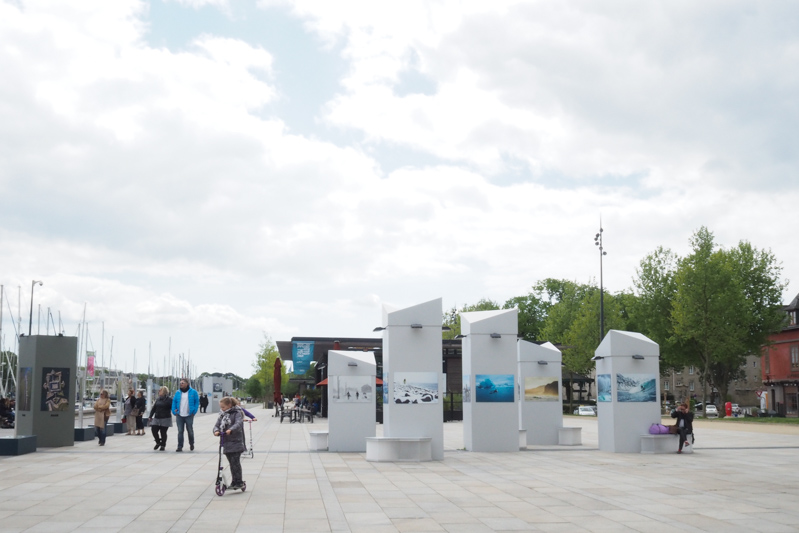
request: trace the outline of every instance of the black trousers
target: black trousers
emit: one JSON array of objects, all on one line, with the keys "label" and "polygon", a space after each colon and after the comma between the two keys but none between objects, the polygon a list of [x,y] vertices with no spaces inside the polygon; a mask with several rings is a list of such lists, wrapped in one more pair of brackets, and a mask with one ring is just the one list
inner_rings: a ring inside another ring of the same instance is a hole
[{"label": "black trousers", "polygon": [[[156,442],[162,446],[165,446],[167,438],[167,432],[168,428],[161,426],[152,426],[151,428],[153,436]],[[160,440],[159,437],[159,432],[160,434]]]},{"label": "black trousers", "polygon": [[240,459],[242,452],[236,452],[232,453],[224,453],[229,463],[230,467],[231,479],[232,477],[231,484],[234,485],[238,485],[242,483],[242,469]]},{"label": "black trousers", "polygon": [[682,450],[685,442],[687,441],[687,437],[690,433],[687,432],[686,428],[682,427],[678,427],[679,437],[679,450]]}]

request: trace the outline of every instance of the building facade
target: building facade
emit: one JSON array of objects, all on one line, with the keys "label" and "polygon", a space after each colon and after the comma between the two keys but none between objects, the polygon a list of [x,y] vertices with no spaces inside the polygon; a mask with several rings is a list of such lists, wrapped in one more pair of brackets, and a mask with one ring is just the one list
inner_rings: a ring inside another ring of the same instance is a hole
[{"label": "building facade", "polygon": [[762,379],[765,396],[765,408],[787,417],[799,417],[799,294],[785,309],[787,316],[786,324],[781,331],[769,337],[769,342],[762,350]]}]

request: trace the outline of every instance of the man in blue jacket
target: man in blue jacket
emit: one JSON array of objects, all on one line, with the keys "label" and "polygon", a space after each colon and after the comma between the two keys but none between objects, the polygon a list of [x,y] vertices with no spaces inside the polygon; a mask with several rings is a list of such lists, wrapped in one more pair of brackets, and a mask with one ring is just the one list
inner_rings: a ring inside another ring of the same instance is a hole
[{"label": "man in blue jacket", "polygon": [[184,426],[187,430],[189,440],[190,450],[194,451],[194,442],[193,419],[199,408],[199,394],[195,389],[191,388],[187,379],[184,378],[180,380],[180,387],[173,397],[172,408],[172,412],[176,417],[178,433],[178,446],[175,452],[182,452],[184,441]]}]

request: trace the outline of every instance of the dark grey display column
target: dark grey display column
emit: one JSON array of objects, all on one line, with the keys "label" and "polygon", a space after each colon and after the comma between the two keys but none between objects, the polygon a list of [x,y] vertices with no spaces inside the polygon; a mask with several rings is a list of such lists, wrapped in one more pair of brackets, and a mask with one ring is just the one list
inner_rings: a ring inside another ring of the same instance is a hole
[{"label": "dark grey display column", "polygon": [[17,435],[37,435],[37,447],[58,447],[74,445],[74,434],[76,390],[76,369],[77,337],[41,336],[26,336],[19,339],[20,350],[17,377]]}]

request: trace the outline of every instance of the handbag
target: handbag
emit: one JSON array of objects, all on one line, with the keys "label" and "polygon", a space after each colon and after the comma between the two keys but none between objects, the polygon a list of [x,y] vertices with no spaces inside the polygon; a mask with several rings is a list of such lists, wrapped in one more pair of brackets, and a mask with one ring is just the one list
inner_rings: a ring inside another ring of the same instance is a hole
[{"label": "handbag", "polygon": [[679,428],[675,425],[673,426],[669,426],[668,429],[668,433],[671,434],[678,434],[679,432]]},{"label": "handbag", "polygon": [[670,432],[669,428],[662,424],[654,423],[649,427],[649,433],[655,435],[663,434],[667,434]]},{"label": "handbag", "polygon": [[138,408],[135,408],[131,410],[131,416],[136,417],[140,416],[141,413],[140,412]]}]

